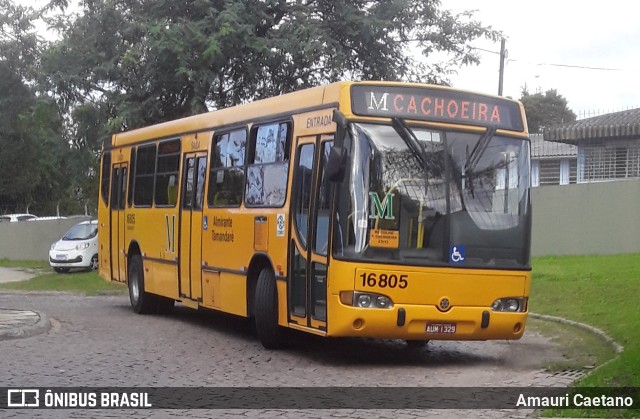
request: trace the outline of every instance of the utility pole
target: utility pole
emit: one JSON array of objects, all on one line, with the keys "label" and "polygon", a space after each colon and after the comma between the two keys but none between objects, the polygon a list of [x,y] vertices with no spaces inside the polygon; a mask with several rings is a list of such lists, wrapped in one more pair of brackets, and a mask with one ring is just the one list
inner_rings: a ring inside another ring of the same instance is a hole
[{"label": "utility pole", "polygon": [[504,64],[507,53],[505,47],[505,40],[503,37],[501,41],[500,60],[499,75],[499,79],[498,96],[502,96],[503,92],[503,88],[504,68]]}]

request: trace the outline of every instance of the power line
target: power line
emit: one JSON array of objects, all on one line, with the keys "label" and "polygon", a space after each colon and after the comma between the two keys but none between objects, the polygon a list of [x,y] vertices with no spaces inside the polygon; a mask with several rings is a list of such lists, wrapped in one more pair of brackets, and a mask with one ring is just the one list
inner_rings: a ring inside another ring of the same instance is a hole
[{"label": "power line", "polygon": [[500,55],[500,52],[498,51],[494,51],[481,48],[477,47],[470,47],[470,49],[472,49],[477,50],[494,54],[499,55]]},{"label": "power line", "polygon": [[532,65],[541,66],[563,67],[570,68],[586,69],[590,70],[609,71],[624,71],[618,68],[594,67],[590,66],[574,65],[554,63],[533,63],[520,60],[508,59],[508,61],[521,62],[527,63]]},{"label": "power line", "polygon": [[[593,70],[604,71],[624,71],[624,69],[616,68],[598,67],[579,65],[575,65],[556,63],[537,63],[529,61],[521,60],[517,59],[507,58],[507,63],[508,61],[523,63],[536,66],[545,66],[560,67],[573,68]],[[469,47],[472,49],[481,51],[497,55],[500,55],[500,51],[489,50],[477,47]]]}]

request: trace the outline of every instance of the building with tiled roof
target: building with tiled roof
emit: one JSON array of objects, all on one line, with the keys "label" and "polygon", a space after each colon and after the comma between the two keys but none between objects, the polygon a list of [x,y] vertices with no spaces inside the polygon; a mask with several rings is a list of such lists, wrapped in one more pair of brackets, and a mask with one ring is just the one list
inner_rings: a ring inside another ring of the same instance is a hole
[{"label": "building with tiled roof", "polygon": [[530,134],[531,145],[532,177],[532,186],[536,187],[546,185],[563,185],[577,182],[577,148],[575,145],[550,141],[544,141],[543,134]]},{"label": "building with tiled roof", "polygon": [[581,183],[607,181],[634,178],[640,178],[640,108],[637,108],[583,119],[572,123],[544,129],[543,138],[545,142],[557,142],[577,146],[577,182]]}]

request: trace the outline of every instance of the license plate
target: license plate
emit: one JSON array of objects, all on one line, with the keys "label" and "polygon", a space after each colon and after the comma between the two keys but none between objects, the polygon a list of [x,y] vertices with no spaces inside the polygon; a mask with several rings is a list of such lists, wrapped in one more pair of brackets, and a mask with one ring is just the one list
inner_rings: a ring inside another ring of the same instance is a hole
[{"label": "license plate", "polygon": [[426,334],[452,334],[456,333],[456,323],[427,323],[426,328]]},{"label": "license plate", "polygon": [[66,260],[67,258],[67,256],[62,254],[57,254],[56,257],[57,260]]}]

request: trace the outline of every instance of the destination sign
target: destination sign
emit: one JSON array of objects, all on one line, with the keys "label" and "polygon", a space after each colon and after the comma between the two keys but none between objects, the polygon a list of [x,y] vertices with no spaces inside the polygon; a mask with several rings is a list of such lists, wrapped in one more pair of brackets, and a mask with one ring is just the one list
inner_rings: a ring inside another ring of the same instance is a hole
[{"label": "destination sign", "polygon": [[421,87],[370,85],[353,85],[351,89],[352,101],[352,112],[357,115],[368,116],[396,117],[429,121],[483,126],[516,131],[523,131],[524,127],[519,105],[513,101],[489,96],[444,89]]}]

